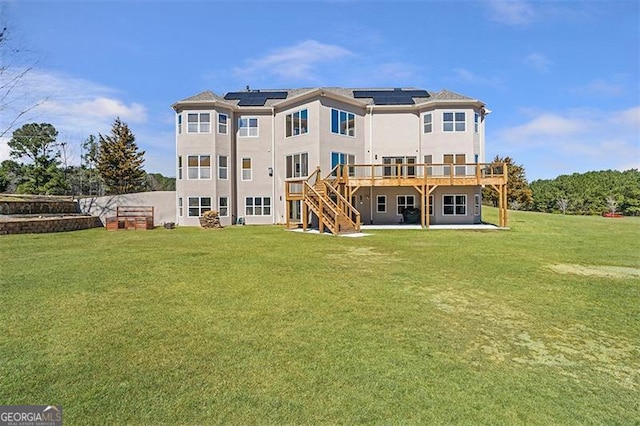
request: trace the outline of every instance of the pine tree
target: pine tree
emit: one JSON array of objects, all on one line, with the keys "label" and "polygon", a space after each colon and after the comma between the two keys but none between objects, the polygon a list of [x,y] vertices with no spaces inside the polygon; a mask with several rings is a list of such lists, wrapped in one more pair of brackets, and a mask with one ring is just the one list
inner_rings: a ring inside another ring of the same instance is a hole
[{"label": "pine tree", "polygon": [[12,139],[7,143],[10,149],[10,156],[19,160],[26,160],[26,163],[21,163],[21,179],[16,191],[20,193],[45,194],[62,194],[68,188],[62,171],[59,167],[60,163],[60,152],[59,145],[56,141],[58,133],[54,126],[48,123],[28,123],[13,132]]},{"label": "pine tree", "polygon": [[[497,155],[493,161],[495,163],[506,163],[508,172],[507,193],[507,201],[509,206],[517,206],[521,209],[527,209],[533,200],[532,193],[526,178],[524,167],[515,163],[511,157],[501,158]],[[483,199],[496,206],[498,202],[498,195],[496,191],[486,188],[483,191]]]},{"label": "pine tree", "polygon": [[142,167],[144,162],[144,151],[139,151],[135,141],[135,137],[126,124],[116,117],[111,130],[111,134],[106,136],[99,134],[99,143],[98,170],[106,188],[106,194],[122,194],[143,191],[145,187],[145,173]]}]

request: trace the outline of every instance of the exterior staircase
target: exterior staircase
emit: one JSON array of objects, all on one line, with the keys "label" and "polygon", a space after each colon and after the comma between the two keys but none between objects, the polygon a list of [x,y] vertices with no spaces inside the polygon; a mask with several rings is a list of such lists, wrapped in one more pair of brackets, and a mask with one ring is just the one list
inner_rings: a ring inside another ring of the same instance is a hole
[{"label": "exterior staircase", "polygon": [[304,182],[303,193],[303,198],[304,206],[311,210],[318,219],[319,229],[323,233],[325,228],[335,235],[360,232],[360,214],[341,192],[340,189],[333,186],[331,180],[319,178],[320,169],[319,168]]}]

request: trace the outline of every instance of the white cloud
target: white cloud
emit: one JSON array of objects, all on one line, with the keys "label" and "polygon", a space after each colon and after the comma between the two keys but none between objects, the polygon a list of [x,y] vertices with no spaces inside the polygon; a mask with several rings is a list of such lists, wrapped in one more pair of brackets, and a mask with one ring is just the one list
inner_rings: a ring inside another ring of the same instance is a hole
[{"label": "white cloud", "polygon": [[66,114],[76,116],[104,117],[111,118],[119,117],[126,121],[139,122],[144,122],[146,119],[146,112],[144,107],[138,103],[133,103],[129,106],[117,99],[102,97],[95,97],[95,98],[75,103],[70,103],[50,101],[45,101],[39,108],[40,113],[55,114]]},{"label": "white cloud", "polygon": [[0,162],[1,162],[10,158],[9,153],[10,155],[10,149],[7,143],[9,140],[9,138],[5,137],[1,138],[0,139]]},{"label": "white cloud", "polygon": [[[58,131],[58,141],[67,142],[72,155],[70,164],[79,162],[80,145],[90,134],[107,133],[116,117],[120,117],[125,123],[143,125],[147,120],[147,110],[142,104],[134,102],[126,102],[118,91],[102,85],[56,72],[43,70],[31,70],[20,82],[12,96],[12,101],[9,110],[5,110],[0,117],[0,128],[5,128],[21,109],[36,105],[13,126],[13,131],[28,122],[50,122]],[[5,135],[4,141],[0,141],[0,161],[9,158],[9,150],[5,142],[10,139],[12,130]]]},{"label": "white cloud", "polygon": [[640,137],[640,106],[636,106],[638,107],[633,107],[626,110],[623,110],[611,115],[608,120],[612,124],[620,125],[632,128],[635,128],[637,137]]},{"label": "white cloud", "polygon": [[[582,172],[592,170],[614,169],[623,170],[640,167],[640,147],[637,142],[640,131],[640,105],[628,109],[613,111],[606,111],[590,109],[581,109],[561,111],[529,111],[524,123],[514,126],[497,130],[487,137],[491,145],[502,155],[511,155],[526,166],[529,158],[532,168],[527,167],[527,173],[535,178],[544,177],[554,177],[560,173]],[[550,170],[553,164],[562,165],[561,170]]]},{"label": "white cloud", "polygon": [[625,86],[621,84],[612,83],[601,79],[597,79],[590,82],[582,88],[578,89],[578,92],[582,94],[591,95],[611,97],[615,97],[624,94],[625,90]]},{"label": "white cloud", "polygon": [[[24,92],[24,96],[15,96],[23,105],[13,105],[15,110],[37,104],[35,108],[23,117],[17,125],[30,121],[48,122],[54,125],[60,133],[85,134],[103,132],[108,129],[114,118],[118,116],[125,122],[144,123],[147,118],[146,108],[138,103],[128,104],[118,97],[118,93],[112,89],[86,80],[70,77],[60,73],[47,71],[33,70],[25,76],[18,89]],[[4,125],[10,117],[1,117],[0,125]]]},{"label": "white cloud", "polygon": [[479,85],[496,88],[501,88],[503,85],[502,81],[496,77],[484,77],[480,75],[474,73],[466,69],[462,68],[453,68],[453,75],[450,80],[454,80],[457,83],[462,83],[472,85]]},{"label": "white cloud", "polygon": [[310,81],[315,79],[316,73],[317,65],[321,63],[330,62],[352,54],[350,51],[339,46],[321,43],[315,40],[306,40],[295,45],[275,50],[262,58],[249,60],[247,67],[236,68],[234,71],[236,75],[245,77],[250,76],[258,76],[261,74],[270,74],[288,80],[301,80]]},{"label": "white cloud", "polygon": [[589,121],[579,118],[572,118],[559,116],[551,113],[543,113],[524,124],[503,130],[502,137],[509,142],[518,143],[523,140],[530,144],[533,141],[543,141],[549,138],[570,136],[578,134],[585,130],[589,125]]},{"label": "white cloud", "polygon": [[528,3],[524,1],[514,0],[510,1],[494,0],[487,1],[487,3],[491,21],[492,20],[504,24],[512,26],[522,26],[527,25],[533,21],[536,15],[536,14],[532,6]]},{"label": "white cloud", "polygon": [[523,61],[526,65],[530,66],[540,72],[549,72],[553,63],[545,55],[535,52],[537,53],[532,53],[525,57]]}]

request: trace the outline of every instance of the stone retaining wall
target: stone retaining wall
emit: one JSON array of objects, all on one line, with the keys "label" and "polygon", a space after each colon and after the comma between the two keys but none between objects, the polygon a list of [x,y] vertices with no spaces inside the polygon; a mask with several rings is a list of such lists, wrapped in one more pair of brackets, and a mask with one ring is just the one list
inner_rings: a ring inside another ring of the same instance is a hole
[{"label": "stone retaining wall", "polygon": [[4,215],[27,214],[73,214],[79,212],[76,201],[0,201],[0,214]]},{"label": "stone retaining wall", "polygon": [[34,233],[42,233],[61,232],[86,229],[98,227],[102,226],[100,219],[94,216],[69,216],[71,217],[40,218],[36,219],[14,220],[4,222],[0,222],[0,235],[11,234]]}]

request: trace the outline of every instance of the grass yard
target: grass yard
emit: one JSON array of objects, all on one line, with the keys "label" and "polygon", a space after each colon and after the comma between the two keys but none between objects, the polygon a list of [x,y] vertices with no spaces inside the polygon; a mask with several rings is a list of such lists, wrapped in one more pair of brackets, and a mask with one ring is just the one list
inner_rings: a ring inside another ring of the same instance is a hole
[{"label": "grass yard", "polygon": [[[362,423],[563,424],[638,424],[640,412],[640,218],[611,219],[510,212],[511,231],[370,231],[371,237],[347,238],[288,232],[279,227],[231,227],[216,231],[191,228],[146,231],[108,232],[101,229],[54,234],[0,236],[0,404],[62,404],[66,425],[109,424],[358,424]],[[489,221],[497,222],[497,211],[488,209]]]}]

